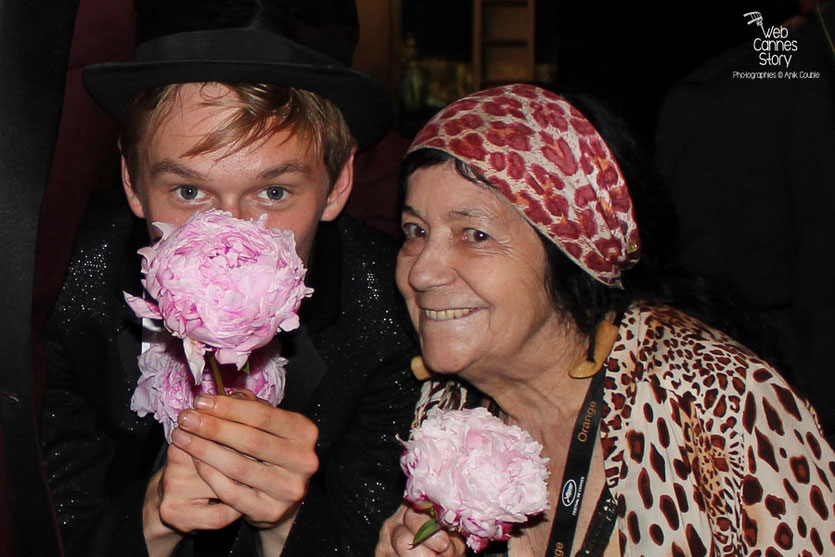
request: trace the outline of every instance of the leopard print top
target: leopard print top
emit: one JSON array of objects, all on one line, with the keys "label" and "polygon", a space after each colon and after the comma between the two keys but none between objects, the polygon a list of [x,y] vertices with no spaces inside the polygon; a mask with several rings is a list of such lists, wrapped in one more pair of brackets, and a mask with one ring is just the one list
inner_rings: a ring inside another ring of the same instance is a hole
[{"label": "leopard print top", "polygon": [[[835,454],[822,435],[814,411],[770,366],[730,338],[673,308],[636,306],[624,315],[617,340],[605,365],[605,403],[600,432],[608,486],[618,505],[617,529],[622,555],[832,555],[835,551]],[[428,381],[416,417],[467,404],[467,392],[458,382]]]}]

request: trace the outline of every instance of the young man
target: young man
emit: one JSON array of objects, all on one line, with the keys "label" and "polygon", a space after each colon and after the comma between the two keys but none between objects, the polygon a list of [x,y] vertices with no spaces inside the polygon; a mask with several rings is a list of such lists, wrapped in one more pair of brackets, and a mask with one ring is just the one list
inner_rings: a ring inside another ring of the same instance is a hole
[{"label": "young man", "polygon": [[[137,61],[91,68],[85,76],[87,87],[102,106],[121,118],[122,184],[131,212],[145,221],[137,229],[112,198],[96,209],[82,233],[49,329],[49,374],[43,437],[47,469],[70,555],[178,554],[365,555],[372,553],[380,525],[402,498],[397,435],[406,435],[418,389],[408,364],[415,351],[393,284],[394,245],[355,222],[339,216],[352,189],[355,141],[365,145],[385,128],[389,116],[384,91],[370,79],[272,30],[278,29],[336,55],[344,54],[356,12],[350,2],[328,11],[310,1],[279,18],[259,2],[241,2],[234,14],[218,13],[216,2],[156,2],[140,15],[140,32],[149,37],[137,50]],[[302,305],[300,330],[277,337],[288,360],[286,399],[275,409],[246,392],[234,397],[202,397],[192,411],[183,412],[171,446],[164,448],[158,424],[150,417],[139,419],[128,407],[136,383],[142,330],[121,299],[121,291],[140,292],[136,249],[155,235],[154,221],[182,224],[191,214],[216,207],[246,219],[267,215],[269,226],[292,230],[315,294]],[[307,10],[315,13],[318,35],[303,18]]]}]

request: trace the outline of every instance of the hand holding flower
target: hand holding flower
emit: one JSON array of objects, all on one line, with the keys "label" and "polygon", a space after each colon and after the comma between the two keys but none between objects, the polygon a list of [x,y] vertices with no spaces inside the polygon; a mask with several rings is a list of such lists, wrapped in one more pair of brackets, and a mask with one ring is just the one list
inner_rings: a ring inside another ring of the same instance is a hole
[{"label": "hand holding flower", "polygon": [[310,479],[319,467],[315,450],[318,430],[312,422],[302,415],[273,407],[246,391],[240,391],[231,396],[202,396],[195,401],[195,409],[180,414],[180,427],[174,431],[172,443],[197,460],[196,471],[222,502],[239,512],[251,523],[262,530],[262,541],[268,546],[276,536],[280,543],[289,531],[297,504],[305,497]]},{"label": "hand holding flower", "polygon": [[[195,214],[180,228],[157,222],[163,236],[156,244],[143,249],[143,286],[154,301],[124,294],[129,305],[139,317],[163,320],[166,329],[180,341],[163,332],[138,359],[142,374],[131,405],[140,415],[151,413],[162,422],[171,445],[164,471],[154,479],[160,494],[150,488],[146,495],[146,535],[149,547],[164,554],[176,532],[219,528],[242,516],[262,530],[262,544],[266,553],[278,555],[318,462],[314,449],[318,433],[316,427],[304,416],[274,408],[283,396],[285,360],[278,355],[278,343],[269,343],[279,330],[289,331],[300,325],[296,312],[302,299],[313,291],[303,285],[305,270],[296,252],[292,233],[269,229],[264,222],[239,220],[221,210]],[[213,374],[203,372],[208,352]],[[247,363],[246,374],[235,371],[240,369]]]},{"label": "hand holding flower", "polygon": [[375,552],[375,557],[460,557],[466,554],[466,545],[463,537],[459,534],[442,529],[433,534],[419,544],[414,544],[415,536],[426,523],[427,517],[426,513],[415,511],[409,504],[402,504],[398,510],[383,525]]},{"label": "hand holding flower", "polygon": [[509,426],[483,408],[443,412],[429,417],[412,433],[400,462],[407,476],[406,499],[417,510],[427,511],[431,518],[416,535],[413,543],[417,543],[441,527],[460,532],[474,551],[482,551],[491,540],[508,540],[513,525],[527,521],[528,517],[543,512],[547,507],[547,460],[540,456],[542,446],[518,426]]},{"label": "hand holding flower", "polygon": [[143,511],[143,528],[146,544],[150,557],[170,555],[184,535],[200,530],[221,528],[240,518],[241,514],[227,505],[220,503],[211,488],[201,479],[196,470],[194,461],[186,452],[171,444],[167,449],[166,462],[163,468],[155,474],[147,488]]}]

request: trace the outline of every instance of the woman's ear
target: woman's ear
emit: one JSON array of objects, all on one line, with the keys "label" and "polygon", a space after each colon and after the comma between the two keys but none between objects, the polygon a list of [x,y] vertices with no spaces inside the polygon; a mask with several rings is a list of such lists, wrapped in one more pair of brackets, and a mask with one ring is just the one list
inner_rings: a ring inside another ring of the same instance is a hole
[{"label": "woman's ear", "polygon": [[123,187],[126,196],[130,207],[133,213],[140,218],[145,218],[145,210],[144,205],[138,191],[132,181],[124,155],[121,155],[121,175]]},{"label": "woman's ear", "polygon": [[320,220],[325,221],[332,221],[341,213],[347,202],[353,187],[353,166],[356,149],[353,149],[348,159],[341,170],[328,195],[325,206]]}]

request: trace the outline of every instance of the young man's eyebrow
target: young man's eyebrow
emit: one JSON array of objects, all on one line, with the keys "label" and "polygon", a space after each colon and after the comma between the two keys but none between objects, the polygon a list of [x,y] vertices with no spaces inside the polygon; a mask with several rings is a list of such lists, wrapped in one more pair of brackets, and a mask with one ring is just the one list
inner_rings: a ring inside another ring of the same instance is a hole
[{"label": "young man's eyebrow", "polygon": [[[204,176],[198,172],[174,161],[166,158],[159,161],[152,166],[151,171],[151,176],[155,177],[165,173],[173,174],[186,179],[196,180],[200,181],[205,180]],[[311,166],[303,162],[294,160],[286,162],[265,170],[259,174],[259,178],[263,180],[268,180],[273,179],[287,173],[312,174]]]},{"label": "young man's eyebrow", "polygon": [[202,180],[203,176],[201,173],[182,165],[170,159],[165,158],[155,163],[151,168],[151,176],[155,177],[165,173],[174,174],[183,178],[194,180]]},{"label": "young man's eyebrow", "polygon": [[312,174],[312,169],[309,164],[296,160],[291,160],[268,169],[260,173],[258,178],[265,180],[273,179],[287,173]]}]

